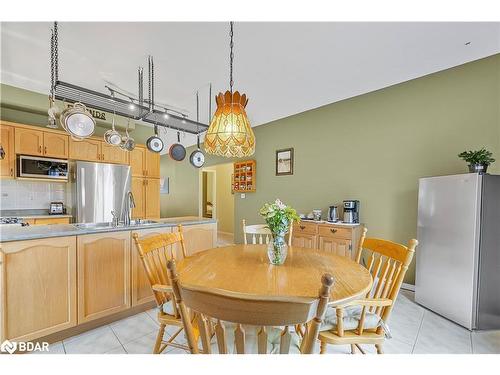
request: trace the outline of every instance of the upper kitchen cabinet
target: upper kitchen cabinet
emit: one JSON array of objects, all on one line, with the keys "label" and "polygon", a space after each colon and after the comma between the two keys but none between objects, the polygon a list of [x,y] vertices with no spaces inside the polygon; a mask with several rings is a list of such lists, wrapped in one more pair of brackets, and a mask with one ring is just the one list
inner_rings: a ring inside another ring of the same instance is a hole
[{"label": "upper kitchen cabinet", "polygon": [[145,154],[146,156],[146,177],[151,178],[160,178],[160,154],[146,150]]},{"label": "upper kitchen cabinet", "polygon": [[23,155],[31,155],[67,159],[69,155],[69,138],[66,134],[59,132],[42,130],[38,130],[31,127],[17,126],[15,129],[15,153]]},{"label": "upper kitchen cabinet", "polygon": [[4,159],[0,158],[0,177],[14,178],[15,162],[16,161],[14,147],[14,127],[1,125],[0,128],[0,145],[3,151]]},{"label": "upper kitchen cabinet", "polygon": [[129,152],[122,149],[122,148],[110,145],[102,141],[101,147],[102,151],[101,156],[101,161],[108,163],[127,164],[129,163]]},{"label": "upper kitchen cabinet", "polygon": [[69,136],[59,133],[45,132],[43,134],[43,145],[44,143],[43,151],[43,155],[45,156],[59,158],[63,158],[67,159],[69,156]]},{"label": "upper kitchen cabinet", "polygon": [[152,152],[148,150],[143,146],[137,146],[130,154],[130,164],[132,172],[132,176],[139,177],[160,178],[160,154]]},{"label": "upper kitchen cabinet", "polygon": [[86,139],[79,141],[74,140],[70,138],[69,145],[69,158],[71,159],[89,161],[101,161],[102,158],[101,153],[101,141],[96,140],[92,139]]},{"label": "upper kitchen cabinet", "polygon": [[130,158],[130,164],[132,176],[137,177],[142,177],[146,175],[146,148],[141,146],[136,146],[133,151],[131,151],[129,156]]},{"label": "upper kitchen cabinet", "polygon": [[15,127],[15,154],[32,155],[39,156],[43,155],[43,143],[44,133],[43,131],[30,128]]}]

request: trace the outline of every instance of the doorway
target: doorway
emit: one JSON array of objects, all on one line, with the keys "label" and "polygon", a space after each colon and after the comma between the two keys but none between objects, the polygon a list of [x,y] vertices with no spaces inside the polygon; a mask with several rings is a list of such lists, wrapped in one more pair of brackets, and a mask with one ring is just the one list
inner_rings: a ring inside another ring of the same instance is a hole
[{"label": "doorway", "polygon": [[234,195],[232,191],[232,185],[233,163],[225,163],[203,168],[200,171],[199,179],[200,183],[199,194],[199,215],[206,218],[212,218],[217,219],[218,238],[217,242],[218,246],[224,246],[234,243]]}]

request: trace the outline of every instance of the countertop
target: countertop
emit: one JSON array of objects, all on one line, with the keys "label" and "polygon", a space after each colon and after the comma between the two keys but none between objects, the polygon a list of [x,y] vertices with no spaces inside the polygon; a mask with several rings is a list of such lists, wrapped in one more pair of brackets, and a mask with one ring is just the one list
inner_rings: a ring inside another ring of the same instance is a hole
[{"label": "countertop", "polygon": [[306,223],[325,224],[337,226],[352,227],[356,227],[362,225],[361,223],[352,223],[334,222],[330,222],[326,220],[317,220],[305,219],[301,219],[301,222]]},{"label": "countertop", "polygon": [[56,214],[50,215],[48,209],[23,209],[21,210],[0,210],[0,217],[14,217],[24,219],[29,219],[56,218],[63,218],[72,217],[72,214]]},{"label": "countertop", "polygon": [[108,232],[131,231],[167,227],[171,227],[180,224],[188,226],[191,225],[216,223],[217,219],[210,219],[193,216],[187,216],[185,217],[161,218],[154,224],[146,224],[126,226],[95,228],[90,229],[86,228],[78,228],[71,224],[60,224],[48,225],[26,226],[26,227],[3,225],[0,229],[0,242],[6,242],[54,237],[73,236]]}]

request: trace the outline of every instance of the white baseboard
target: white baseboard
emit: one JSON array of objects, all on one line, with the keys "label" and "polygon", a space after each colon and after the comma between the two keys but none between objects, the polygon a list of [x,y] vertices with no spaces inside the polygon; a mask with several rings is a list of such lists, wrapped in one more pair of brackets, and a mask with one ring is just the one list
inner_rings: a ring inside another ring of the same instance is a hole
[{"label": "white baseboard", "polygon": [[401,288],[405,290],[414,291],[415,291],[415,285],[406,283],[402,283]]}]

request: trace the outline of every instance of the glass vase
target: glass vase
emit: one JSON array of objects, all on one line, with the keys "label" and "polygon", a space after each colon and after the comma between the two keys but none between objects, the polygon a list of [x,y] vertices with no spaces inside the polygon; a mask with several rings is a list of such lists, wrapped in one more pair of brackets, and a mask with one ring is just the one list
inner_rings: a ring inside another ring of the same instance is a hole
[{"label": "glass vase", "polygon": [[285,241],[284,234],[273,234],[273,241],[269,242],[267,252],[270,263],[274,265],[281,265],[286,261],[288,247]]}]

